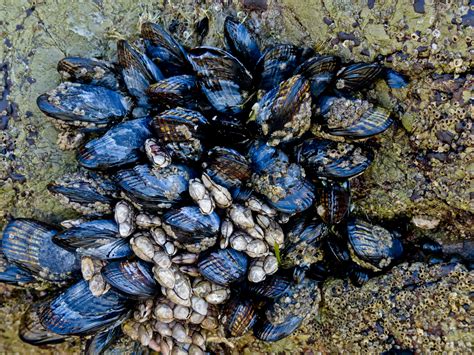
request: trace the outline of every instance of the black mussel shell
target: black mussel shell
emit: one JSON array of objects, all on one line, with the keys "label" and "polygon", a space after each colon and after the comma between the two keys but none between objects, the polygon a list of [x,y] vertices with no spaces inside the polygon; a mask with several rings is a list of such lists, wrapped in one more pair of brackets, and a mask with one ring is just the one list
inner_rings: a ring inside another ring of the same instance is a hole
[{"label": "black mussel shell", "polygon": [[40,110],[47,115],[52,117],[69,123],[82,122],[100,125],[105,125],[110,123],[127,115],[131,108],[131,104],[130,99],[115,91],[99,86],[66,82],[60,84],[58,87],[44,94],[40,95],[37,99],[37,104]]},{"label": "black mussel shell", "polygon": [[148,165],[137,165],[130,169],[118,171],[115,177],[117,183],[130,199],[143,206],[154,210],[158,209],[167,208],[183,200],[188,190],[188,181],[194,177],[194,172],[184,165],[172,164],[164,168],[157,170],[152,168]]},{"label": "black mussel shell", "polygon": [[152,102],[170,108],[178,106],[191,109],[198,109],[200,101],[200,93],[195,76],[191,75],[180,75],[171,77],[161,80],[150,86],[147,90],[147,92]]},{"label": "black mussel shell", "polygon": [[395,260],[399,259],[403,252],[403,247],[399,239],[390,232],[381,226],[373,225],[367,222],[357,219],[350,219],[347,225],[347,229],[349,245],[352,260],[360,266],[371,270],[378,271],[387,267]]},{"label": "black mussel shell", "polygon": [[270,174],[285,170],[286,170],[289,165],[289,157],[281,150],[274,147],[269,146],[263,141],[255,141],[251,143],[248,152],[248,157],[251,162],[252,172],[259,174],[263,174],[267,173]]},{"label": "black mussel shell", "polygon": [[275,146],[282,142],[288,142],[300,137],[309,130],[311,123],[311,99],[309,82],[305,78],[300,75],[296,75],[286,80],[266,93],[262,98],[253,108],[256,122],[261,132],[267,139],[269,145]]},{"label": "black mussel shell", "polygon": [[107,88],[113,90],[118,90],[120,87],[120,79],[114,67],[111,63],[101,60],[92,58],[70,57],[62,58],[58,63],[57,69],[64,80],[69,81],[106,87]]},{"label": "black mussel shell", "polygon": [[142,24],[141,31],[142,36],[145,40],[145,45],[147,54],[167,76],[172,76],[184,74],[190,70],[185,50],[172,36],[159,25],[153,23],[147,22]]},{"label": "black mussel shell", "polygon": [[147,139],[152,137],[149,118],[140,118],[118,124],[105,133],[103,136],[89,141],[78,150],[77,159],[80,165],[88,169],[106,169],[123,166],[137,161],[141,157],[144,144]]},{"label": "black mussel shell", "polygon": [[109,211],[114,201],[118,196],[119,189],[113,181],[108,179],[103,176],[91,171],[87,171],[83,174],[68,174],[55,182],[48,184],[47,188],[52,194],[61,198],[67,203],[80,210],[90,211],[101,210]]},{"label": "black mussel shell", "polygon": [[337,90],[344,91],[357,91],[364,88],[368,87],[383,74],[384,68],[380,63],[366,63],[362,62],[360,63],[356,63],[343,67],[337,74],[335,86]]},{"label": "black mussel shell", "polygon": [[286,292],[292,284],[291,280],[283,276],[277,275],[273,275],[268,277],[263,281],[258,283],[249,283],[249,291],[258,296],[268,298],[274,299],[278,298]]},{"label": "black mussel shell", "polygon": [[421,251],[426,254],[429,255],[441,256],[443,253],[443,248],[441,244],[434,240],[433,240],[426,237],[418,241],[417,244],[418,244]]},{"label": "black mussel shell", "polygon": [[106,282],[112,286],[116,290],[120,293],[129,298],[138,299],[145,299],[153,297],[157,295],[159,291],[159,284],[155,281],[152,270],[152,265],[140,260],[134,261],[124,260],[126,261],[115,261],[107,264],[102,270],[102,274]]},{"label": "black mussel shell", "polygon": [[296,149],[296,157],[298,162],[304,167],[307,174],[313,178],[346,179],[352,178],[361,174],[369,167],[374,157],[373,151],[366,147],[354,145],[349,143],[344,143],[315,139],[309,139],[300,144]]},{"label": "black mussel shell", "polygon": [[167,110],[156,116],[153,120],[152,125],[156,135],[163,143],[173,142],[183,142],[191,140],[193,138],[203,138],[205,128],[209,123],[207,119],[198,112],[191,110],[179,107],[173,109]]},{"label": "black mussel shell", "polygon": [[251,329],[257,320],[257,308],[254,300],[237,297],[229,301],[226,305],[222,316],[224,321],[223,326],[227,337],[238,337],[243,335]]},{"label": "black mussel shell", "polygon": [[362,286],[369,280],[370,276],[368,271],[356,265],[354,265],[351,269],[349,275],[351,281],[355,286],[360,287]]},{"label": "black mussel shell", "polygon": [[313,280],[318,281],[323,281],[327,279],[328,277],[332,276],[331,273],[332,270],[327,266],[325,262],[316,262],[318,263],[311,264],[309,268],[306,272],[306,276]]},{"label": "black mussel shell", "polygon": [[291,316],[282,323],[278,324],[274,324],[266,320],[262,320],[258,322],[254,328],[254,335],[259,339],[268,342],[274,342],[282,339],[288,336],[298,328],[302,323],[304,319],[303,317]]},{"label": "black mussel shell", "polygon": [[238,22],[235,18],[229,16],[225,19],[224,28],[224,37],[228,50],[236,57],[250,70],[254,67],[257,62],[261,57],[261,53],[257,42],[253,35],[244,24]]},{"label": "black mussel shell", "polygon": [[87,355],[96,355],[101,354],[113,344],[122,334],[121,325],[116,327],[112,328],[96,334],[87,340],[85,346],[84,353]]},{"label": "black mussel shell", "polygon": [[267,91],[272,89],[291,76],[296,68],[299,64],[301,54],[301,50],[297,46],[286,44],[282,44],[266,49],[257,64],[257,72],[259,76],[259,90]]},{"label": "black mussel shell", "polygon": [[407,77],[403,75],[392,69],[390,69],[386,68],[384,73],[385,75],[385,79],[389,87],[397,89],[403,88],[407,86],[408,85],[408,81]]},{"label": "black mussel shell", "polygon": [[83,335],[92,334],[114,324],[121,322],[127,316],[128,310],[127,300],[112,289],[105,294],[99,297],[92,295],[87,281],[81,280],[58,295],[53,300],[42,305],[38,313],[41,324],[49,331],[53,332],[60,335]]},{"label": "black mussel shell", "polygon": [[322,106],[320,110],[326,120],[326,130],[332,135],[349,137],[354,139],[359,138],[367,138],[376,135],[385,131],[392,125],[393,121],[390,115],[390,111],[384,108],[375,106],[364,100],[351,99],[330,97],[321,99]]},{"label": "black mussel shell", "polygon": [[326,224],[322,223],[318,220],[309,218],[309,216],[301,216],[291,221],[287,227],[286,225],[286,235],[285,246],[281,253],[281,263],[283,268],[288,268],[299,265],[308,265],[324,258],[322,245],[329,235],[329,230]]},{"label": "black mussel shell", "polygon": [[296,74],[301,74],[309,79],[311,92],[314,97],[319,97],[328,87],[332,82],[341,64],[341,58],[334,56],[315,56],[302,63],[295,71]]},{"label": "black mussel shell", "polygon": [[253,81],[252,75],[244,66],[240,61],[229,53],[221,49],[212,47],[197,47],[190,51],[188,57],[198,78],[202,91],[216,111],[224,114],[237,115],[241,113],[250,98]]},{"label": "black mussel shell", "polygon": [[53,241],[64,248],[73,251],[82,256],[89,256],[103,260],[107,260],[125,258],[133,254],[127,239],[120,236],[118,232],[118,227],[114,220],[99,220],[87,221],[58,233],[53,237]]},{"label": "black mussel shell", "polygon": [[166,212],[163,216],[163,221],[171,230],[174,238],[183,243],[189,243],[198,242],[203,239],[208,238],[214,239],[220,228],[220,217],[214,212],[208,215],[203,215],[200,211],[199,207],[195,206],[186,206],[178,209]]},{"label": "black mussel shell", "polygon": [[0,253],[0,282],[11,284],[24,284],[29,283],[35,281],[35,279],[31,273],[27,270],[20,267],[14,264],[8,262],[4,255]]},{"label": "black mussel shell", "polygon": [[334,235],[331,235],[331,237],[326,239],[326,249],[328,252],[328,256],[338,263],[344,264],[350,262],[351,258],[346,239],[341,237],[338,233]]},{"label": "black mussel shell", "polygon": [[142,107],[149,107],[149,99],[146,91],[150,85],[165,78],[158,68],[145,54],[141,53],[126,41],[121,39],[117,43],[117,56],[118,62],[122,71],[122,76],[128,91],[137,101],[138,105]]},{"label": "black mussel shell", "polygon": [[234,149],[222,147],[213,147],[208,153],[207,159],[204,166],[206,174],[210,176],[215,182],[227,188],[234,188],[239,186],[250,178],[251,175],[250,164],[246,158]]},{"label": "black mussel shell", "polygon": [[22,341],[35,346],[50,344],[55,344],[63,342],[66,338],[64,335],[60,335],[55,333],[48,330],[41,324],[38,313],[40,309],[41,303],[35,303],[30,306],[26,312],[22,316],[20,325],[19,330],[19,336]]},{"label": "black mussel shell", "polygon": [[231,283],[242,280],[246,276],[248,265],[248,258],[245,253],[229,248],[224,249],[218,249],[201,254],[198,263],[198,267],[200,272],[203,277],[217,284],[224,286],[230,285]]},{"label": "black mussel shell", "polygon": [[52,239],[57,231],[36,221],[28,219],[15,219],[10,221],[4,229],[1,248],[9,263],[14,263],[28,270],[37,276],[50,281],[62,281],[69,280],[75,276],[79,270],[79,263],[76,255],[68,251],[53,243]]},{"label": "black mussel shell", "polygon": [[327,180],[321,183],[316,192],[317,200],[317,213],[326,224],[338,224],[348,215],[350,207],[350,201],[351,201],[349,181],[341,181],[343,182]]},{"label": "black mussel shell", "polygon": [[246,125],[242,124],[241,118],[221,114],[220,115],[216,115],[211,119],[211,123],[212,135],[213,143],[217,145],[238,145],[245,144],[249,139],[255,132],[251,132]]}]

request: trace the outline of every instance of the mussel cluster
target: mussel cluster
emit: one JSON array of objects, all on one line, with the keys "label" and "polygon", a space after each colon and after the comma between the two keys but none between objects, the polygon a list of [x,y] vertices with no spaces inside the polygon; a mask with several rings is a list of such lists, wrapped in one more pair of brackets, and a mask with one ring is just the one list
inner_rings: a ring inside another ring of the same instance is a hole
[{"label": "mussel cluster", "polygon": [[[366,99],[362,91],[381,78],[392,88],[404,87],[407,79],[379,63],[343,63],[340,57],[324,55],[289,44],[277,44],[262,51],[249,28],[228,16],[224,29],[226,49],[210,47],[185,48],[158,24],[143,23],[140,40],[132,44],[124,40],[117,41],[117,63],[77,57],[62,58],[57,67],[64,83],[36,99],[40,110],[92,139],[78,147],[77,158],[81,170],[49,185],[49,191],[84,215],[79,219],[63,221],[57,228],[29,219],[12,219],[5,228],[1,243],[2,281],[21,285],[44,280],[63,286],[60,291],[31,305],[21,322],[20,337],[26,342],[38,345],[59,342],[70,336],[86,336],[88,352],[100,352],[123,334],[161,353],[204,353],[208,334],[234,338],[252,330],[258,339],[273,342],[287,336],[317,311],[320,298],[319,284],[328,277],[349,277],[359,286],[372,275],[388,269],[404,254],[399,235],[384,228],[350,216],[350,180],[366,171],[375,157],[368,138],[385,131],[392,123],[389,111]],[[309,129],[313,126],[323,131],[327,139],[316,138]]]}]

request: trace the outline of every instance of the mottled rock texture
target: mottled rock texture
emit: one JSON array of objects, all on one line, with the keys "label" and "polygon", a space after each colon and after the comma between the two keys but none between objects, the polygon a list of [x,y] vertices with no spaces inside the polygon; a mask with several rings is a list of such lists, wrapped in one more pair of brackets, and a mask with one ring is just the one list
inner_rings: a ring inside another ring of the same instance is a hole
[{"label": "mottled rock texture", "polygon": [[[449,243],[469,245],[473,227],[472,178],[472,107],[469,102],[473,82],[472,69],[473,10],[468,1],[421,1],[279,0],[241,0],[238,5],[224,6],[220,2],[197,5],[187,1],[134,1],[122,0],[52,1],[0,0],[0,227],[10,216],[33,217],[54,223],[75,214],[59,204],[46,191],[47,182],[77,168],[73,152],[60,150],[57,145],[58,132],[50,120],[40,113],[35,104],[38,95],[54,87],[60,81],[55,69],[58,60],[67,55],[90,56],[114,59],[116,38],[136,38],[141,20],[154,20],[168,26],[186,45],[197,45],[198,37],[192,28],[204,15],[210,18],[210,31],[203,44],[222,45],[222,26],[226,14],[233,13],[255,30],[263,44],[287,42],[310,46],[323,53],[334,53],[349,61],[370,61],[383,54],[385,64],[410,76],[410,85],[405,89],[394,91],[381,81],[368,94],[395,113],[396,125],[372,143],[379,146],[377,157],[371,169],[352,184],[356,211],[373,221],[391,219],[403,221],[409,236],[430,235],[453,249]],[[412,287],[403,287],[395,282],[407,283],[410,279],[396,276],[409,268],[403,265],[391,274],[370,282],[361,289],[355,289],[342,281],[333,281],[338,293],[326,285],[322,315],[308,325],[304,334],[261,349],[266,350],[318,349],[323,351],[340,350],[383,350],[393,343],[405,348],[452,350],[452,346],[466,351],[472,345],[472,333],[463,328],[468,307],[463,306],[468,291],[465,287],[467,272],[456,269],[430,283],[424,279]],[[3,321],[0,327],[0,352],[34,352],[15,339],[18,315],[32,296],[20,290],[2,286],[0,309]],[[419,303],[411,309],[397,304],[401,294]],[[441,298],[435,304],[440,313],[433,314],[426,307],[435,296]],[[417,265],[428,274],[445,271]],[[402,313],[406,319],[398,325],[390,321]],[[53,348],[45,348],[44,353],[53,352]],[[442,288],[446,281],[452,289]],[[62,346],[61,351],[76,349]]]}]

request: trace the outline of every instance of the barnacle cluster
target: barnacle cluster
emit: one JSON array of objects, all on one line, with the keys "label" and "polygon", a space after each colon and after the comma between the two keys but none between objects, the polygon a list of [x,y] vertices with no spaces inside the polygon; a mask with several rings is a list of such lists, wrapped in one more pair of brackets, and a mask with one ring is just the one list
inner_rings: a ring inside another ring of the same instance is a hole
[{"label": "barnacle cluster", "polygon": [[[375,156],[368,139],[386,130],[393,123],[389,111],[363,97],[364,89],[377,80],[385,79],[390,87],[397,89],[408,84],[402,75],[377,63],[343,63],[339,57],[317,54],[312,49],[285,44],[269,47],[262,53],[251,32],[244,25],[229,17],[224,28],[227,50],[211,47],[185,48],[160,26],[149,22],[142,24],[142,39],[133,44],[121,39],[117,45],[117,64],[87,58],[64,58],[57,66],[65,82],[37,99],[38,106],[45,114],[77,128],[92,139],[78,148],[77,159],[85,171],[50,184],[50,191],[84,214],[82,219],[64,221],[59,229],[32,220],[14,219],[6,226],[2,239],[2,281],[25,284],[39,279],[68,284],[58,294],[33,304],[24,316],[20,335],[23,340],[37,345],[61,341],[69,336],[87,336],[87,351],[99,353],[123,333],[145,346],[164,353],[205,353],[208,333],[236,337],[252,329],[257,338],[268,342],[282,339],[299,327],[315,311],[321,298],[318,284],[329,276],[350,277],[355,285],[361,285],[371,276],[386,270],[403,257],[403,246],[397,233],[350,216],[350,179],[363,173]],[[333,140],[313,138],[309,131],[311,124],[319,125]]]}]

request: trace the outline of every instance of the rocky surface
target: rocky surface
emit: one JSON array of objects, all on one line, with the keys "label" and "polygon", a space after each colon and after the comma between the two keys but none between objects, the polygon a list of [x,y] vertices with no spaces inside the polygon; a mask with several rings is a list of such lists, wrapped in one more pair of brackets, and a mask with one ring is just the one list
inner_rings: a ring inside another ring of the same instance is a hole
[{"label": "rocky surface", "polygon": [[[372,168],[352,184],[357,214],[364,212],[370,220],[401,220],[410,238],[428,235],[441,241],[447,249],[461,251],[463,246],[472,247],[473,209],[472,189],[469,185],[472,174],[472,107],[469,102],[472,83],[472,26],[474,10],[468,1],[372,1],[327,0],[319,1],[282,0],[242,0],[237,7],[223,7],[219,2],[198,6],[188,1],[179,2],[111,0],[93,0],[84,2],[5,0],[0,5],[0,166],[0,226],[11,216],[33,217],[52,222],[74,215],[49,195],[46,189],[47,183],[76,168],[73,151],[60,150],[57,145],[58,132],[51,121],[39,112],[35,104],[38,95],[54,87],[60,81],[55,69],[58,60],[67,55],[92,56],[113,59],[116,38],[136,38],[140,21],[155,20],[170,28],[185,44],[196,45],[200,40],[193,25],[206,15],[210,21],[210,31],[203,44],[222,44],[222,26],[226,14],[233,13],[255,30],[263,44],[290,42],[311,46],[320,52],[338,54],[346,60],[374,60],[380,53],[387,65],[408,75],[411,81],[407,89],[392,91],[381,81],[368,94],[395,113],[396,124],[387,132],[370,143],[381,146]],[[390,315],[394,301],[380,293],[375,307],[364,302],[374,287],[385,289],[384,278],[372,281],[361,289],[355,289],[341,281],[334,281],[343,291],[339,296],[326,290],[321,318],[306,328],[304,335],[277,343],[271,350],[294,349],[295,346],[326,351],[338,349],[384,349],[388,347],[385,335],[404,348],[436,349],[471,345],[463,328],[464,307],[457,307],[468,291],[463,288],[467,274],[463,271],[450,278],[451,286],[459,290],[452,303],[435,302],[449,321],[421,310],[418,315],[412,309],[399,310],[409,315],[399,329],[387,320],[379,324],[374,314]],[[0,308],[4,321],[1,327],[0,352],[26,352],[31,350],[15,340],[18,312],[32,297],[19,290],[3,287]],[[442,276],[430,287],[405,288],[403,294],[420,301],[420,307],[439,291],[446,300],[452,295],[439,285],[444,281]],[[443,327],[456,329],[457,343]],[[345,311],[358,316],[352,320],[343,316]],[[340,308],[331,308],[332,298],[337,299]],[[442,340],[432,339],[430,330]],[[345,333],[348,328],[358,331]],[[349,309],[340,305],[354,305]]]}]

